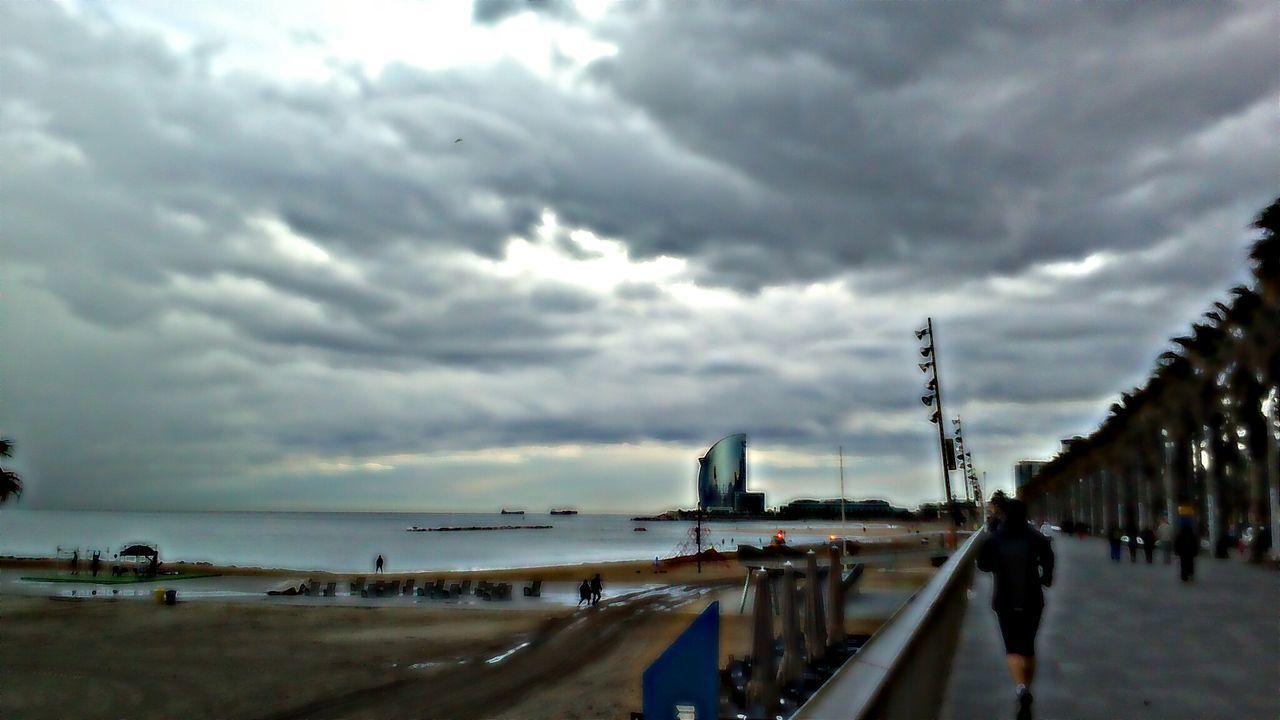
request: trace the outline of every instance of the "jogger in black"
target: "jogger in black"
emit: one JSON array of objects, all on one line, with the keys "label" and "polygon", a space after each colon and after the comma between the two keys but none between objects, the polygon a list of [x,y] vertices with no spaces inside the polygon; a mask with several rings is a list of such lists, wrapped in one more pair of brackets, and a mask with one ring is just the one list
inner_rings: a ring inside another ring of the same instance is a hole
[{"label": "jogger in black", "polygon": [[1049,541],[1027,524],[1025,504],[1018,500],[1007,500],[1004,505],[1004,520],[996,531],[985,540],[979,551],[977,565],[980,570],[994,573],[994,588],[992,606],[997,615],[1006,651],[1006,661],[1016,688],[1019,720],[1030,720],[1032,696],[1030,691],[1036,668],[1034,643],[1044,605],[1043,587],[1050,587],[1053,578],[1054,558]]}]

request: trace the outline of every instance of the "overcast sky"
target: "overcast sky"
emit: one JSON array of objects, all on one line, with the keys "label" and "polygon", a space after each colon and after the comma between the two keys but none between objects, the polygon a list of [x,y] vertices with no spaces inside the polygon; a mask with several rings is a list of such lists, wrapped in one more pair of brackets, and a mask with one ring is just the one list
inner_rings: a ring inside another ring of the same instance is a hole
[{"label": "overcast sky", "polygon": [[382,2],[333,5],[278,2],[0,3],[0,431],[16,439],[26,507],[479,510],[575,505],[587,511],[647,511],[694,503],[695,458],[721,435],[748,432],[753,486],[777,501],[837,494],[836,446],[845,446],[848,493],[912,505],[941,496],[937,438],[923,405],[914,329],[935,318],[948,416],[963,415],[975,461],[994,487],[1010,485],[1014,460],[1052,455],[1062,437],[1091,430],[1118,392],[1140,382],[1168,341],[1247,274],[1248,223],[1280,190],[1280,19],[1272,3],[764,3]]}]

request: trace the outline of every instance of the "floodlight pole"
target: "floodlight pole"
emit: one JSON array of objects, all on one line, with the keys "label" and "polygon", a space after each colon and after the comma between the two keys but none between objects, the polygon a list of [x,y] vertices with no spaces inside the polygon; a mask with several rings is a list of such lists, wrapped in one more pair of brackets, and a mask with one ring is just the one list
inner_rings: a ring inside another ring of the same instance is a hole
[{"label": "floodlight pole", "polygon": [[934,391],[937,400],[938,430],[945,492],[948,508],[952,512],[953,522],[957,521],[954,500],[946,456],[945,435],[943,424],[945,417],[943,406],[941,383],[939,377],[939,360],[935,337],[931,316],[927,323],[932,361],[933,379],[935,384]]},{"label": "floodlight pole", "polygon": [[844,473],[843,464],[843,457],[842,446],[839,446],[839,469],[840,487],[841,515],[842,533],[846,538],[848,534],[846,522]]}]

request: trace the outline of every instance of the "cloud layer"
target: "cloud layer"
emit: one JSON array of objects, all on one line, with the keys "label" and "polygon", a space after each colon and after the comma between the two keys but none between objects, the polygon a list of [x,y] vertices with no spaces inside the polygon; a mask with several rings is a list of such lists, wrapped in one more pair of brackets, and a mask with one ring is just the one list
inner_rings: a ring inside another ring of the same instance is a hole
[{"label": "cloud layer", "polygon": [[695,454],[726,432],[749,432],[757,481],[776,498],[832,493],[836,444],[851,454],[855,492],[913,503],[937,496],[936,449],[919,402],[913,329],[930,315],[938,327],[949,414],[964,413],[975,459],[1002,484],[1017,457],[1051,453],[1059,437],[1085,430],[1104,413],[1107,397],[1139,379],[1166,339],[1244,275],[1245,225],[1277,191],[1275,18],[1262,4],[1178,5],[617,5],[602,13],[564,3],[479,5],[473,14],[416,5],[386,8],[459,45],[433,55],[412,42],[359,45],[369,26],[338,33],[334,12],[277,12],[251,31],[213,7],[7,5],[0,6],[0,275],[4,286],[3,431],[16,436],[33,506],[480,509],[516,502],[628,511],[690,502]]}]

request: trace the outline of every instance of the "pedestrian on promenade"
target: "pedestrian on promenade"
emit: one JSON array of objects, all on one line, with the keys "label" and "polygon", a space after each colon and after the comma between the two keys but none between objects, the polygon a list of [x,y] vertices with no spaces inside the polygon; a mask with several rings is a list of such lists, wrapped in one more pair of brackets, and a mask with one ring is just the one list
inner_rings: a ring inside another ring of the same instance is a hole
[{"label": "pedestrian on promenade", "polygon": [[1139,546],[1138,541],[1138,529],[1136,525],[1130,524],[1127,530],[1129,556],[1132,563],[1136,563],[1138,550]]},{"label": "pedestrian on promenade", "polygon": [[1255,534],[1250,558],[1250,562],[1255,564],[1262,563],[1266,558],[1271,547],[1272,542],[1271,537],[1271,531],[1269,526],[1265,526],[1258,530]]},{"label": "pedestrian on promenade", "polygon": [[989,502],[987,522],[987,528],[988,532],[995,532],[998,528],[1003,520],[1004,514],[1004,506],[1007,501],[1007,496],[1001,491],[996,491]]},{"label": "pedestrian on promenade", "polygon": [[79,554],[77,548],[73,553],[70,563],[71,575],[78,575],[79,569]]},{"label": "pedestrian on promenade", "polygon": [[90,563],[90,568],[92,576],[96,578],[100,570],[101,566],[100,552],[95,551],[92,556]]},{"label": "pedestrian on promenade", "polygon": [[1180,562],[1180,577],[1183,582],[1189,582],[1194,580],[1194,571],[1195,559],[1200,549],[1198,536],[1194,529],[1191,519],[1185,518],[1180,521],[1180,527],[1174,539],[1174,552],[1178,555]]},{"label": "pedestrian on promenade", "polygon": [[590,582],[588,579],[584,579],[579,587],[580,600],[577,607],[581,607],[584,603],[590,606],[591,604],[592,590]]},{"label": "pedestrian on promenade", "polygon": [[1139,535],[1141,540],[1146,563],[1152,565],[1156,539],[1155,532],[1149,526],[1143,528]]},{"label": "pedestrian on promenade", "polygon": [[377,556],[375,563],[375,574],[380,573],[384,573],[385,563],[384,557],[381,554]]},{"label": "pedestrian on promenade", "polygon": [[1054,557],[1049,541],[1026,523],[1026,506],[1022,501],[1014,499],[1004,502],[1004,523],[986,539],[979,550],[977,566],[981,571],[994,573],[992,607],[997,616],[1006,652],[1006,662],[1015,687],[1018,720],[1030,720],[1033,697],[1031,691],[1036,665],[1034,644],[1044,605],[1043,587],[1050,587],[1053,579]]},{"label": "pedestrian on promenade", "polygon": [[1113,524],[1108,532],[1108,540],[1110,552],[1110,558],[1114,563],[1119,563],[1121,559],[1122,535],[1119,527]]},{"label": "pedestrian on promenade", "polygon": [[1163,559],[1164,564],[1170,564],[1171,560],[1173,545],[1173,530],[1167,518],[1162,517],[1161,522],[1157,528],[1156,533],[1157,541],[1162,551]]}]

